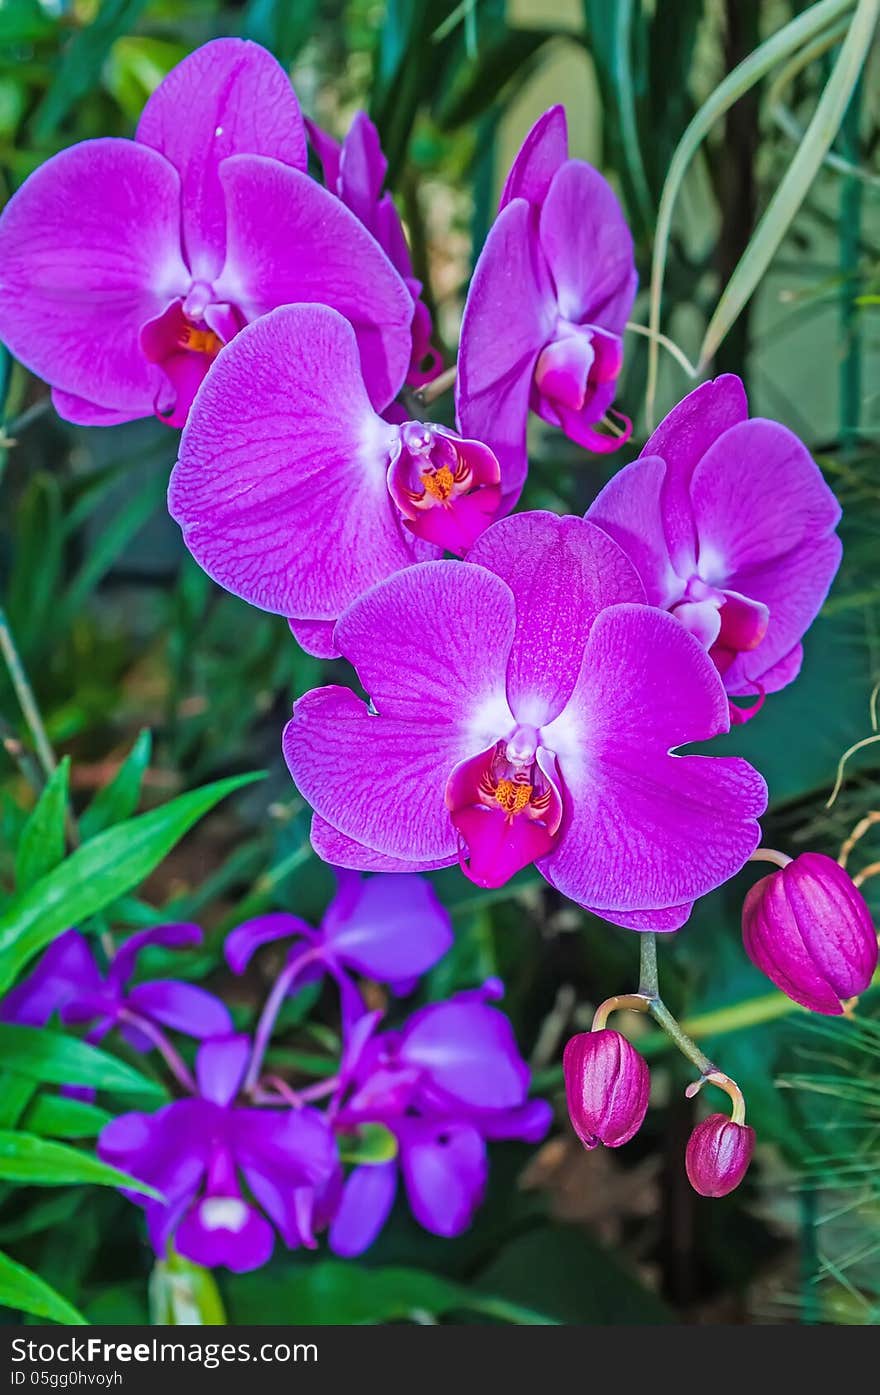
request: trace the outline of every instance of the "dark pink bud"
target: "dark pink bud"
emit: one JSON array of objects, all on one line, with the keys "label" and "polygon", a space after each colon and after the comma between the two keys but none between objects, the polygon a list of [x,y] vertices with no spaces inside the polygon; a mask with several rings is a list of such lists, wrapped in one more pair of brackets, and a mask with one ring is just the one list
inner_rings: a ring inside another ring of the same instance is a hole
[{"label": "dark pink bud", "polygon": [[699,1194],[708,1197],[721,1197],[734,1190],[742,1181],[751,1160],[755,1142],[755,1131],[750,1126],[735,1122],[720,1112],[709,1116],[692,1131],[686,1150],[686,1170],[690,1183]]},{"label": "dark pink bud", "polygon": [[573,1127],[586,1148],[591,1149],[601,1143],[611,1147],[618,1147],[630,1140],[642,1125],[648,1105],[650,1082],[647,1063],[624,1036],[611,1028],[575,1035],[565,1046],[563,1064],[568,1111]]},{"label": "dark pink bud", "polygon": [[749,957],[790,999],[818,1013],[841,1014],[843,1001],[867,989],[878,963],[877,935],[867,905],[846,871],[827,855],[806,852],[757,883],[747,894],[743,909],[743,940]]}]

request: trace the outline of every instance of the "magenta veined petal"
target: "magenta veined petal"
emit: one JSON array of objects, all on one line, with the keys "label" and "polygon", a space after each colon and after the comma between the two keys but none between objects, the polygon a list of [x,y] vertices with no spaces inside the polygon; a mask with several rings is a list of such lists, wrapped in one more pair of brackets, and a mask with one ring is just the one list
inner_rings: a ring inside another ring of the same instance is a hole
[{"label": "magenta veined petal", "polygon": [[527,135],[511,167],[502,192],[498,211],[502,211],[514,198],[522,198],[532,204],[540,204],[545,198],[553,177],[568,157],[568,140],[566,111],[562,105],[554,105],[538,119]]},{"label": "magenta veined petal", "polygon": [[59,153],[35,171],[9,202],[0,218],[0,335],[17,358],[60,391],[130,419],[151,414],[160,379],[156,369],[144,359],[139,346],[140,328],[186,290],[190,276],[181,256],[179,230],[179,178],[173,167],[157,152],[129,141],[108,138],[83,142]]},{"label": "magenta veined petal", "polygon": [[499,521],[486,531],[469,552],[467,561],[486,568],[506,581],[516,601],[516,629],[507,669],[507,696],[516,721],[540,726],[556,717],[570,696],[580,671],[586,637],[597,614],[607,606],[625,601],[642,602],[645,593],[634,567],[614,541],[593,525],[579,518],[536,511]]},{"label": "magenta veined petal", "polygon": [[194,280],[209,282],[219,273],[225,257],[226,223],[224,200],[218,174],[220,162],[232,154],[245,153],[268,156],[304,171],[307,163],[306,135],[299,105],[287,74],[273,56],[258,44],[232,38],[221,38],[202,45],[172,69],[144,106],[137,129],[137,140],[163,154],[180,174],[183,248]]},{"label": "magenta veined petal", "polygon": [[[388,575],[416,561],[416,554],[386,491],[386,461],[395,430],[377,417],[366,394],[354,331],[339,313],[323,305],[284,306],[249,326],[221,351],[193,406],[169,489],[169,511],[181,526],[187,546],[201,566],[224,587],[260,608],[313,621],[331,621],[357,596]],[[323,629],[315,637],[324,647],[328,637]]]},{"label": "magenta veined petal", "polygon": [[[626,924],[625,913],[677,909],[718,886],[740,869],[756,846],[761,832],[756,821],[766,806],[766,786],[758,773],[743,760],[669,754],[679,744],[708,738],[728,729],[727,701],[722,684],[708,655],[672,616],[652,608],[624,605],[603,611],[589,634],[580,678],[568,706],[544,735],[555,750],[565,787],[566,816],[556,849],[538,865],[548,880],[564,894],[601,915],[606,906],[617,922]],[[637,919],[632,928],[658,928]]]},{"label": "magenta veined petal", "polygon": [[500,213],[487,238],[472,278],[462,322],[456,391],[457,421],[462,434],[485,442],[495,452],[501,466],[505,494],[504,509],[513,508],[526,476],[526,428],[534,367],[541,349],[551,336],[556,315],[552,284],[538,244],[529,204],[517,198]]},{"label": "magenta veined petal", "polygon": [[227,261],[215,285],[217,298],[237,305],[250,321],[276,307],[302,303],[315,303],[335,308],[353,325],[361,355],[363,373],[373,405],[380,411],[399,393],[410,360],[413,302],[405,284],[373,237],[343,203],[300,171],[258,155],[236,155],[224,160],[219,170],[227,210]]},{"label": "magenta veined petal", "polygon": [[449,851],[444,857],[419,860],[391,856],[378,852],[355,839],[341,833],[317,814],[313,814],[310,833],[310,841],[315,852],[324,861],[338,867],[369,872],[396,873],[415,873],[436,870],[443,867],[455,865],[458,861],[457,851]]},{"label": "magenta veined petal", "polygon": [[540,212],[540,243],[552,275],[559,312],[564,319],[575,324],[592,323],[611,333],[621,334],[632,307],[637,285],[632,239],[621,206],[609,184],[598,171],[580,160],[569,160],[554,174]]}]

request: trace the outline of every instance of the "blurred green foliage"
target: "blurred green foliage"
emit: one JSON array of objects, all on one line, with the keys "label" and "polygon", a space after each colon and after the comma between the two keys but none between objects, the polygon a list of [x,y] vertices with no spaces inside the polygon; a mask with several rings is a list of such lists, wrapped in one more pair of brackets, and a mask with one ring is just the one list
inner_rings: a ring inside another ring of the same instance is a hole
[{"label": "blurred green foliage", "polygon": [[[137,1211],[107,1188],[25,1186],[7,1170],[0,1188],[0,1302],[58,1321],[184,1320],[188,1304],[207,1321],[367,1322],[418,1320],[624,1322],[781,1316],[824,1321],[876,1321],[880,1292],[877,993],[863,1000],[859,1022],[809,1030],[743,957],[738,912],[751,872],[702,903],[687,929],[660,946],[663,993],[676,1013],[712,1029],[705,1046],[743,1086],[762,1146],[745,1188],[718,1204],[699,1201],[683,1182],[682,1158],[694,1108],[682,1098],[689,1071],[652,1037],[656,1105],[637,1141],[602,1165],[553,1141],[521,1185],[529,1150],[506,1144],[495,1151],[488,1199],[472,1231],[450,1243],[424,1234],[401,1210],[361,1264],[280,1255],[265,1273],[216,1279],[151,1264]],[[174,959],[175,973],[225,986],[238,1026],[251,1026],[266,982],[221,980],[221,937],[230,924],[271,906],[318,918],[332,883],[307,846],[308,816],[281,763],[278,737],[293,698],[317,683],[344,679],[344,669],[301,654],[281,619],[256,613],[216,588],[187,558],[163,502],[177,436],[152,421],[102,431],[73,428],[55,418],[45,390],[2,352],[0,595],[55,750],[68,757],[46,790],[5,669],[0,684],[0,959],[9,974],[65,923],[118,932],[172,918],[201,920],[209,932],[203,949]],[[9,0],[0,7],[0,191],[5,198],[46,158],[75,139],[131,133],[144,100],[182,55],[214,35],[240,34],[266,44],[290,70],[306,111],[340,136],[358,105],[377,120],[419,274],[450,345],[475,256],[492,218],[505,158],[525,133],[530,103],[553,91],[559,64],[574,64],[584,93],[569,111],[573,134],[599,109],[590,149],[624,197],[646,286],[658,208],[671,158],[693,114],[730,70],[807,6],[803,0],[681,0],[677,3],[503,0],[241,0]],[[802,678],[719,744],[755,760],[771,786],[766,843],[833,853],[867,810],[880,807],[880,741],[855,754],[834,807],[825,807],[843,753],[877,731],[880,486],[877,473],[878,149],[876,50],[835,143],[758,291],[721,347],[715,366],[744,375],[755,410],[776,415],[805,436],[845,508],[845,562],[824,612],[808,637]],[[452,870],[434,878],[456,924],[456,945],[422,990],[436,998],[497,973],[507,982],[506,1004],[542,1087],[558,1092],[561,1043],[603,997],[635,986],[635,940],[562,902],[532,871],[498,892],[480,893]],[[677,204],[665,266],[662,327],[691,356],[817,104],[837,50],[829,45],[768,101],[767,82],[747,91],[698,149]],[[115,1058],[62,1034],[0,1027],[4,1064],[0,1127],[86,1154],[106,1114],[158,1089],[149,1066]],[[596,461],[538,427],[524,505],[582,512],[620,459]],[[338,1025],[308,989],[286,1008],[278,1065],[321,1071],[333,1053]],[[620,404],[642,424],[648,341],[630,336]],[[202,786],[262,767],[269,772],[180,836],[215,802]],[[46,1087],[72,1078],[99,1086],[101,1107],[64,1108]],[[135,841],[142,858],[100,881],[101,849]],[[672,358],[661,356],[660,401],[669,406],[691,386]],[[853,869],[877,860],[876,827],[851,855]],[[84,847],[65,860],[67,809],[74,811]],[[19,938],[31,906],[37,938]],[[36,905],[56,907],[55,930]],[[645,292],[634,315],[647,322]]]}]

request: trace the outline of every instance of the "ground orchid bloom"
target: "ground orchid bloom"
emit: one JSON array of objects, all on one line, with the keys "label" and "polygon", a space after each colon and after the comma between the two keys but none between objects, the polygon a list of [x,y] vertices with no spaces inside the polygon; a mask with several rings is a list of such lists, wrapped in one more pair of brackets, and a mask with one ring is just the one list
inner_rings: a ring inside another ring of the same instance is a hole
[{"label": "ground orchid bloom", "polygon": [[729,729],[725,690],[704,648],[667,613],[644,606],[642,585],[627,558],[605,533],[582,520],[534,512],[505,519],[485,532],[465,563],[426,562],[390,578],[350,605],[335,626],[334,643],[355,668],[371,703],[367,706],[348,688],[324,687],[299,699],[284,735],[285,756],[294,780],[315,811],[311,840],[319,855],[337,865],[385,871],[414,871],[459,863],[479,886],[499,886],[531,861],[561,893],[605,918],[637,929],[677,929],[686,920],[693,902],[737,872],[756,846],[767,792],[762,779],[744,760],[673,755],[674,748]]},{"label": "ground orchid bloom", "polygon": [[44,1027],[56,1012],[64,1024],[89,1023],[87,1041],[98,1042],[115,1026],[135,1049],[149,1051],[155,1043],[148,1033],[152,1022],[199,1039],[230,1033],[232,1024],[226,1005],[197,985],[175,980],[154,979],[130,986],[140,953],[151,944],[173,949],[201,944],[203,931],[193,924],[169,924],[138,932],[119,946],[105,973],[99,969],[88,940],[76,930],[67,931],[52,942],[34,969],[0,1002],[0,1020]]},{"label": "ground orchid bloom", "polygon": [[490,1003],[504,991],[495,980],[479,989],[417,1011],[399,1033],[368,1034],[376,1018],[361,1019],[359,1052],[348,1053],[348,1075],[343,1077],[344,1098],[338,1102],[333,1119],[341,1142],[364,1123],[381,1122],[397,1139],[398,1157],[382,1163],[355,1166],[343,1185],[329,1233],[330,1248],[342,1257],[360,1254],[372,1244],[389,1215],[402,1176],[409,1206],[418,1223],[434,1234],[450,1237],[465,1231],[483,1197],[488,1173],[486,1139],[515,1138],[534,1142],[544,1137],[553,1117],[547,1102],[527,1099],[529,1071],[518,1050],[508,1018]]},{"label": "ground orchid bloom", "polygon": [[568,159],[564,109],[555,106],[541,118],[525,141],[509,175],[499,213],[477,263],[464,312],[458,363],[457,410],[461,432],[487,442],[499,459],[511,507],[526,477],[526,429],[529,409],[591,451],[607,451],[620,446],[632,430],[629,421],[616,436],[597,429],[613,400],[622,360],[622,334],[632,306],[637,283],[631,236],[615,194],[597,171],[579,160]]},{"label": "ground orchid bloom", "polygon": [[[169,507],[194,558],[215,581],[256,606],[293,618],[294,633],[308,651],[329,656],[336,653],[331,637],[334,620],[351,601],[381,579],[445,548],[462,554],[496,515],[501,495],[499,465],[487,447],[429,423],[390,424],[374,410],[364,381],[357,340],[350,324],[332,308],[297,304],[276,310],[242,332],[220,355],[193,408],[170,484]],[[230,422],[230,401],[236,404],[234,424]]]},{"label": "ground orchid bloom", "polygon": [[234,973],[243,974],[255,951],[264,944],[282,939],[293,941],[280,976],[288,994],[328,972],[338,981],[344,1017],[358,1017],[367,1010],[352,978],[352,973],[390,985],[392,992],[402,995],[411,992],[419,978],[447,952],[453,941],[450,919],[427,880],[417,876],[377,876],[366,878],[342,868],[337,873],[337,892],[317,930],[296,916],[284,912],[270,913],[240,925],[227,936],[224,955]]},{"label": "ground orchid bloom", "polygon": [[619,543],[638,569],[650,603],[671,611],[711,654],[730,696],[758,696],[758,703],[745,711],[732,705],[732,721],[744,721],[760,707],[764,694],[782,689],[798,675],[802,660],[801,638],[819,611],[839,565],[842,547],[834,531],[840,517],[840,507],[802,442],[785,427],[768,419],[750,419],[742,381],[726,374],[695,389],[663,420],[636,461],[611,478],[586,515]]},{"label": "ground orchid bloom", "polygon": [[[250,1041],[244,1036],[231,1036],[202,1044],[195,1061],[199,1095],[167,1105],[154,1114],[128,1113],[107,1124],[99,1137],[98,1152],[103,1160],[158,1189],[165,1200],[147,1200],[132,1192],[126,1194],[145,1208],[150,1240],[157,1255],[163,1259],[170,1239],[181,1255],[207,1267],[224,1266],[238,1273],[258,1268],[270,1258],[274,1245],[273,1224],[288,1247],[314,1246],[313,1226],[316,1192],[327,1184],[337,1165],[335,1142],[322,1116],[309,1108],[279,1111],[238,1106],[236,1101],[250,1053]],[[244,1199],[242,1183],[246,1184],[253,1201]]]},{"label": "ground orchid bloom", "polygon": [[419,387],[434,378],[443,366],[441,356],[431,343],[433,328],[430,310],[421,298],[422,284],[415,276],[409,249],[401,221],[391,194],[383,191],[388,165],[380,144],[378,132],[365,111],[359,111],[354,118],[347,136],[341,145],[310,121],[306,122],[311,143],[322,166],[326,187],[340,199],[372,234],[402,278],[413,300],[412,353],[406,380],[410,386]]},{"label": "ground orchid bloom", "polygon": [[145,105],[134,140],[104,138],[78,143],[46,161],[10,200],[0,219],[0,337],[24,364],[52,385],[55,407],[67,420],[96,426],[156,415],[181,427],[198,387],[221,347],[245,324],[277,305],[301,300],[333,304],[351,320],[362,351],[368,391],[380,409],[396,395],[410,357],[411,296],[379,246],[343,204],[308,177],[305,127],[288,77],[273,57],[257,44],[221,38],[197,49],[170,73]]}]

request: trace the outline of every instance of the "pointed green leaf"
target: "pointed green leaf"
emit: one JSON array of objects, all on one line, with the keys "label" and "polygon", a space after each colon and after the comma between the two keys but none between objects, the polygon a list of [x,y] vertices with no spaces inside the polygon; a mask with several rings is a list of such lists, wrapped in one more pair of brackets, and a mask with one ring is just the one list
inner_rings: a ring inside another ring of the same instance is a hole
[{"label": "pointed green leaf", "polygon": [[5,1070],[0,1074],[0,1127],[15,1127],[36,1093],[37,1083],[28,1076]]},{"label": "pointed green leaf", "polygon": [[0,1252],[0,1304],[11,1309],[67,1325],[86,1325],[86,1319],[65,1299],[36,1274]]},{"label": "pointed green leaf", "polygon": [[95,795],[89,806],[78,820],[83,840],[87,841],[106,829],[132,816],[137,808],[144,776],[149,764],[152,750],[152,737],[149,729],[142,729],[129,754],[111,781]]},{"label": "pointed green leaf", "polygon": [[122,823],[96,836],[21,896],[17,896],[0,917],[0,992],[6,991],[29,960],[69,926],[79,924],[142,882],[195,823],[224,797],[261,777],[260,773],[227,778],[185,794],[155,810]]},{"label": "pointed green leaf", "polygon": [[147,1094],[160,1100],[166,1097],[164,1087],[114,1056],[84,1041],[47,1028],[0,1023],[0,1058],[18,1075],[46,1083],[83,1085],[124,1094],[141,1095]]},{"label": "pointed green leaf", "polygon": [[0,1179],[30,1185],[55,1186],[82,1183],[128,1188],[155,1199],[161,1199],[161,1194],[143,1182],[102,1162],[95,1156],[67,1145],[16,1131],[0,1130]]},{"label": "pointed green leaf", "polygon": [[36,1135],[78,1139],[97,1136],[105,1125],[114,1118],[109,1112],[89,1102],[57,1095],[42,1095],[35,1100],[28,1111],[23,1124],[27,1131]]},{"label": "pointed green leaf", "polygon": [[20,895],[33,885],[62,861],[65,850],[65,818],[68,802],[70,759],[66,756],[58,766],[47,783],[24,828],[16,855],[16,889]]}]

